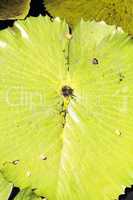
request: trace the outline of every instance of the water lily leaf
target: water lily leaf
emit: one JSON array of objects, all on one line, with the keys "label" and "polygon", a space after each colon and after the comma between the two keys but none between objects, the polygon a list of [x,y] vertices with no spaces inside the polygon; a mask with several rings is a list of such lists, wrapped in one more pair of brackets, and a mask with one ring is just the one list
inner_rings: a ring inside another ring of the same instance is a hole
[{"label": "water lily leaf", "polygon": [[1,113],[0,120],[0,167],[7,180],[12,182],[21,188],[36,188],[35,193],[51,200],[89,200],[114,200],[124,191],[124,187],[131,185],[133,182],[133,161],[132,157],[133,153],[133,139],[132,135],[133,131],[132,123],[133,115],[133,92],[132,88],[133,82],[132,78],[133,72],[133,59],[132,55],[133,49],[133,41],[124,33],[119,29],[114,26],[109,26],[104,23],[88,22],[81,21],[75,28],[72,37],[68,31],[68,26],[57,18],[52,23],[48,18],[40,17],[38,19],[30,18],[24,21],[16,22],[14,27],[0,32],[0,109]]},{"label": "water lily leaf", "polygon": [[[14,187],[13,184],[9,182],[3,177],[2,173],[0,173],[0,199],[3,200],[10,200],[8,199],[13,200],[13,199],[16,200],[41,200],[42,198],[36,195],[34,191],[35,190],[32,190],[28,188],[25,189],[20,191],[20,193],[19,191],[17,195],[14,191]],[[43,198],[45,198],[44,196]]]},{"label": "water lily leaf", "polygon": [[19,192],[19,193],[14,200],[41,200],[41,197],[37,197],[35,193],[31,190],[30,189],[26,189]]},{"label": "water lily leaf", "polygon": [[100,0],[102,1],[96,0],[88,0],[90,1],[82,0],[78,1],[74,0],[45,0],[45,4],[47,8],[48,11],[54,16],[59,16],[66,19],[67,21],[72,27],[79,22],[81,18],[84,18],[84,20],[93,20],[100,21],[102,20],[109,24],[114,24],[117,26],[121,26],[124,30],[130,34],[133,34],[133,19],[132,21],[133,15],[133,0],[122,1],[120,0]]},{"label": "water lily leaf", "polygon": [[[45,194],[49,196],[49,198],[53,199],[56,191],[55,187],[58,178],[59,164],[61,156],[62,142],[62,131],[63,133],[61,110],[62,98],[60,94],[61,80],[63,85],[65,75],[67,71],[66,62],[67,62],[66,58],[68,51],[68,40],[65,36],[68,31],[68,27],[64,22],[56,21],[53,23],[47,18],[40,17],[37,21],[36,18],[31,18],[24,21],[16,22],[14,29],[10,28],[0,32],[0,61],[1,59],[0,71],[5,66],[6,66],[0,76],[1,83],[0,90],[0,97],[3,99],[0,103],[1,114],[0,123],[0,133],[3,133],[0,137],[0,151],[2,151],[0,158],[0,162],[3,166],[6,172],[5,176],[16,185],[22,188],[28,187],[37,188],[40,194],[45,196]],[[8,125],[5,124],[7,121]]]},{"label": "water lily leaf", "polygon": [[3,200],[7,200],[9,196],[13,186],[13,184],[8,182],[6,179],[5,180],[3,176],[0,172],[0,199]]},{"label": "water lily leaf", "polygon": [[25,18],[28,13],[28,12],[30,8],[30,0],[8,0],[10,1],[4,0],[0,0],[0,20],[15,19],[21,19]]}]

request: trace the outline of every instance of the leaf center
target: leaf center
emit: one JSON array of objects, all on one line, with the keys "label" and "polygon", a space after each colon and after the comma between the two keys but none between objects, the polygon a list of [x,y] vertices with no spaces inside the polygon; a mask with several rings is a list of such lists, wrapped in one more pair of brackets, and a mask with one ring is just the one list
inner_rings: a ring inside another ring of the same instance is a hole
[{"label": "leaf center", "polygon": [[64,97],[73,97],[75,95],[73,94],[74,90],[72,88],[66,85],[62,87],[62,92],[61,92]]}]

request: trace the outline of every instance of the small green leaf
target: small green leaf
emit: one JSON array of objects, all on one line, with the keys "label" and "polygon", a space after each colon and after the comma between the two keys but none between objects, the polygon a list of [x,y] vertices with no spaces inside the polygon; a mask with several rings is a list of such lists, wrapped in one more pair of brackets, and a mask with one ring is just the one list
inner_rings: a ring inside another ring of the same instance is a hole
[{"label": "small green leaf", "polygon": [[14,200],[41,200],[41,197],[37,197],[37,196],[33,191],[29,189],[24,189],[26,190],[21,190]]},{"label": "small green leaf", "polygon": [[65,18],[68,23],[73,27],[74,26],[79,22],[81,18],[84,18],[84,20],[88,20],[105,21],[106,23],[122,27],[124,30],[130,34],[133,34],[133,19],[132,21],[133,15],[133,1],[131,0],[122,1],[120,0],[87,0],[89,1],[83,0],[78,0],[80,1],[74,0],[45,0],[44,2],[48,11],[49,11],[51,15],[60,17]]},{"label": "small green leaf", "polygon": [[[11,199],[11,195],[13,190],[13,184],[9,182],[3,177],[2,173],[0,173],[0,199],[3,200],[8,200],[10,196],[10,200]],[[35,190],[32,190],[28,188],[21,190],[20,191],[13,199],[16,200],[41,200],[42,198],[36,195],[34,191]]]},{"label": "small green leaf", "polygon": [[10,1],[4,0],[0,0],[0,20],[15,19],[21,19],[25,18],[28,13],[28,12],[30,8],[30,1],[32,0],[8,0]]},{"label": "small green leaf", "polygon": [[13,185],[14,184],[10,183],[5,179],[4,178],[2,174],[0,172],[0,199],[3,200],[7,200],[11,192]]}]

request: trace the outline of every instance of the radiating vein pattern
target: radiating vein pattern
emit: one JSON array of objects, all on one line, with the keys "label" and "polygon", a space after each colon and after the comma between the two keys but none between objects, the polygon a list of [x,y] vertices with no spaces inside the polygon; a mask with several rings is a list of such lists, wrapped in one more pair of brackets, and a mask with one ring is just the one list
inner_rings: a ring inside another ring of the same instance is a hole
[{"label": "radiating vein pattern", "polygon": [[75,28],[70,39],[65,35],[68,35],[68,26],[62,21],[57,18],[52,22],[47,18],[40,16],[38,19],[30,18],[24,21],[16,22],[15,27],[0,32],[0,144],[0,167],[5,178],[21,188],[29,187],[36,188],[35,193],[43,196],[51,200],[114,200],[123,192],[125,187],[133,184],[133,128],[132,124],[133,120],[133,59],[132,55],[133,49],[133,40],[114,26],[109,26],[104,23],[88,22],[81,21]]}]

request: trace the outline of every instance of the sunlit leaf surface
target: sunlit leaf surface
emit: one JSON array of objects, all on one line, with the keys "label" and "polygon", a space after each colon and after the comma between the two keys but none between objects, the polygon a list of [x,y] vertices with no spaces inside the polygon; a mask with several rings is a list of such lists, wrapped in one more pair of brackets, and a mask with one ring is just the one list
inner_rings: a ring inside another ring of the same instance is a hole
[{"label": "sunlit leaf surface", "polygon": [[38,19],[34,18],[30,18],[24,21],[15,22],[15,27],[0,32],[0,132],[0,167],[4,176],[9,181],[22,188],[36,188],[35,192],[51,200],[114,200],[123,192],[125,187],[133,183],[133,128],[132,124],[133,118],[133,41],[124,33],[119,29],[114,26],[108,26],[104,23],[88,22],[81,21],[74,29],[72,37],[68,34],[68,26],[57,18],[53,23],[48,18],[40,17]]}]

